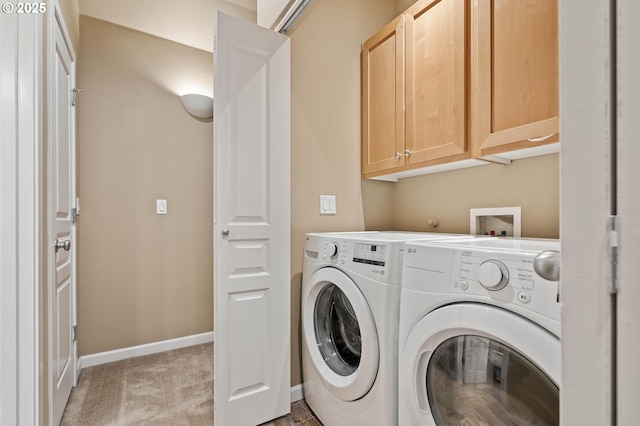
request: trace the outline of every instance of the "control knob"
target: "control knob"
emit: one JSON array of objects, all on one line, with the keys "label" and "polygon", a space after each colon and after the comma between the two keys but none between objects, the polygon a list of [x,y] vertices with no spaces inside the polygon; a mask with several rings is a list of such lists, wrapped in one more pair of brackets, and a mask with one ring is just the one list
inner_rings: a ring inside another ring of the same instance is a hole
[{"label": "control knob", "polygon": [[337,256],[338,252],[338,246],[334,243],[329,243],[327,246],[327,252],[331,258],[335,258]]},{"label": "control knob", "polygon": [[487,260],[480,265],[477,272],[477,276],[479,281],[482,286],[491,291],[495,291],[500,290],[505,287],[509,280],[509,273],[507,267],[502,262],[495,260]]}]

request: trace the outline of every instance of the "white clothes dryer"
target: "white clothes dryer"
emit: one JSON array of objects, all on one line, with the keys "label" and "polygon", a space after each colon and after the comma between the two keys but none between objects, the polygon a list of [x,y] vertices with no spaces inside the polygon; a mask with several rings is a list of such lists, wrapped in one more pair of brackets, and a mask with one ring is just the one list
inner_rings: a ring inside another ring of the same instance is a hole
[{"label": "white clothes dryer", "polygon": [[479,239],[475,241],[435,243],[407,243],[405,247],[399,333],[399,425],[559,425],[560,353],[560,304],[558,300],[558,281],[545,280],[533,270],[534,259],[542,253],[541,259],[561,250],[558,240],[495,239]]},{"label": "white clothes dryer", "polygon": [[301,303],[302,317],[302,358],[304,393],[307,403],[325,426],[344,425],[397,425],[397,373],[398,329],[403,245],[405,241],[426,240],[438,240],[471,237],[451,234],[383,232],[357,232],[353,233],[323,233],[307,234],[304,255]]}]

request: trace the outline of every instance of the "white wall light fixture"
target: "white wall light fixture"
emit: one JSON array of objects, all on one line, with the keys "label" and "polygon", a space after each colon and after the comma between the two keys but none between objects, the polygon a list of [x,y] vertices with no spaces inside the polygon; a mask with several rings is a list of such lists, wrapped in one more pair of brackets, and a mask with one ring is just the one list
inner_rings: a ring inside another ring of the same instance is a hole
[{"label": "white wall light fixture", "polygon": [[204,95],[196,94],[186,94],[181,96],[182,103],[186,111],[191,115],[197,118],[205,120],[211,119],[213,116],[213,98]]}]

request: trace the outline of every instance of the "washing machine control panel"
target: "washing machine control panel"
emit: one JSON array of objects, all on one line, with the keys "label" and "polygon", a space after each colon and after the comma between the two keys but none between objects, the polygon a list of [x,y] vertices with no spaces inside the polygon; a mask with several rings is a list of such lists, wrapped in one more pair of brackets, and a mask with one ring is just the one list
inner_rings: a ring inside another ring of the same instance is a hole
[{"label": "washing machine control panel", "polygon": [[[320,242],[317,253],[317,260],[324,262],[328,262],[376,280],[382,282],[400,284],[402,269],[402,243],[394,243],[374,242],[334,239]],[[313,252],[307,243],[306,255],[313,257]]]},{"label": "washing machine control panel", "polygon": [[404,239],[368,239],[366,234],[361,238],[342,238],[338,235],[332,235],[328,236],[309,234],[306,239],[304,253],[304,263],[333,265],[347,272],[353,272],[376,281],[401,286],[404,245]]},{"label": "washing machine control panel", "polygon": [[353,262],[385,267],[386,257],[386,246],[381,244],[355,243],[354,245]]}]

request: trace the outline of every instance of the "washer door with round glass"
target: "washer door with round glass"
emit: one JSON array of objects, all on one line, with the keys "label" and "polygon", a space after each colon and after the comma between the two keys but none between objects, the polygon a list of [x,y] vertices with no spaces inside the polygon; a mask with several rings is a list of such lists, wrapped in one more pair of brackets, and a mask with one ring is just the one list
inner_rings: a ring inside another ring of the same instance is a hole
[{"label": "washer door with round glass", "polygon": [[416,324],[401,352],[400,367],[400,409],[406,409],[413,425],[459,425],[482,424],[495,426],[504,425],[559,425],[560,342],[558,338],[526,319],[498,308],[477,304],[458,304],[440,308],[427,315]]},{"label": "washer door with round glass", "polygon": [[360,398],[366,394],[374,383],[377,374],[379,359],[379,344],[374,319],[367,301],[357,286],[346,274],[335,268],[327,267],[314,272],[304,286],[302,298],[302,307],[305,342],[313,363],[325,387],[336,397],[346,401],[352,401]]}]

